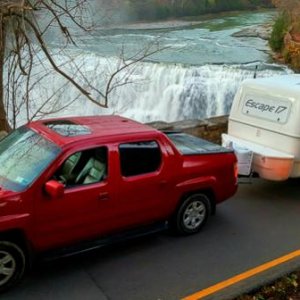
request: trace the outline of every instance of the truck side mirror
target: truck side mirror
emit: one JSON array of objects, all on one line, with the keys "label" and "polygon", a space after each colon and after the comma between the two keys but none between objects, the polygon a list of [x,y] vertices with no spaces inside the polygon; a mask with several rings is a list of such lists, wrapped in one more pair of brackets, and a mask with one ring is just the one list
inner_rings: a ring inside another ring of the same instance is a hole
[{"label": "truck side mirror", "polygon": [[51,180],[47,182],[46,182],[45,186],[45,190],[47,194],[51,196],[51,198],[59,198],[63,196],[64,194],[64,185],[61,183],[55,180]]}]

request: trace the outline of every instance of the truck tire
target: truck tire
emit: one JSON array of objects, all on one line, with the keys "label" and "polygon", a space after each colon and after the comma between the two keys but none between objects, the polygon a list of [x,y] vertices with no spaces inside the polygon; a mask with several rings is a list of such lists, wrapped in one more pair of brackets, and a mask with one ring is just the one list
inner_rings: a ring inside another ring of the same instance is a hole
[{"label": "truck tire", "polygon": [[9,241],[0,241],[0,292],[3,292],[18,283],[22,278],[25,272],[26,260],[24,252],[16,243]]},{"label": "truck tire", "polygon": [[198,193],[189,196],[182,202],[176,212],[174,217],[173,226],[177,233],[184,235],[187,235],[197,233],[205,224],[207,220],[210,213],[211,207],[209,198],[204,194]]}]

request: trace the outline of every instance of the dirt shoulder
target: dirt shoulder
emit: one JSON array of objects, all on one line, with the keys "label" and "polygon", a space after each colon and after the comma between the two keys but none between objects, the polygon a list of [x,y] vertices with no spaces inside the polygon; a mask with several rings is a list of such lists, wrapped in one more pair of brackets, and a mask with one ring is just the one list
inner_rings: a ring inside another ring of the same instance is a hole
[{"label": "dirt shoulder", "polygon": [[242,295],[232,300],[300,300],[300,271],[296,271],[277,280],[269,285],[264,286],[248,294]]}]

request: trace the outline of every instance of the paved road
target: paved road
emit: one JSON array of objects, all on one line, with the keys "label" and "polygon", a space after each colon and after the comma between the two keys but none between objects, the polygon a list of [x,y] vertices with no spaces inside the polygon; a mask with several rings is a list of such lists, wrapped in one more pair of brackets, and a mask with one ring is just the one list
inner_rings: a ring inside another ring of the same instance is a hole
[{"label": "paved road", "polygon": [[[175,237],[164,233],[140,239],[73,258],[54,262],[37,267],[16,289],[3,295],[0,299],[11,300],[31,300],[46,299],[63,300],[70,299],[101,300],[105,299],[110,300],[172,300],[179,299],[228,278],[293,251],[300,249],[300,180],[291,180],[287,182],[277,183],[268,182],[257,179],[250,185],[241,185],[237,195],[232,199],[218,206],[217,215],[211,218],[209,222],[202,232],[196,235],[187,237]],[[259,278],[245,282],[241,285],[243,289],[248,288],[265,278],[268,274],[264,274]],[[297,262],[293,262],[268,273],[273,275],[294,267]],[[226,295],[214,295],[215,299],[225,299],[230,293]]]}]

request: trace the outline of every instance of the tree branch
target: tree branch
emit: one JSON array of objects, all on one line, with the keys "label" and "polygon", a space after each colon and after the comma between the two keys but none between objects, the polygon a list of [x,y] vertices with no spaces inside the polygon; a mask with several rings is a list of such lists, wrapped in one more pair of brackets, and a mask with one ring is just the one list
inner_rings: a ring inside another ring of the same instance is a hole
[{"label": "tree branch", "polygon": [[[48,49],[39,31],[36,27],[34,23],[25,16],[22,17],[31,28],[40,45],[42,50],[46,56],[51,65],[55,71],[65,78],[75,87],[85,96],[93,103],[101,107],[107,108],[107,103],[103,104],[97,101],[92,97],[88,91],[83,88],[71,77],[57,66],[48,50]],[[15,13],[16,16],[21,17],[20,15],[16,14]],[[102,93],[101,94],[102,97],[105,97]]]}]

